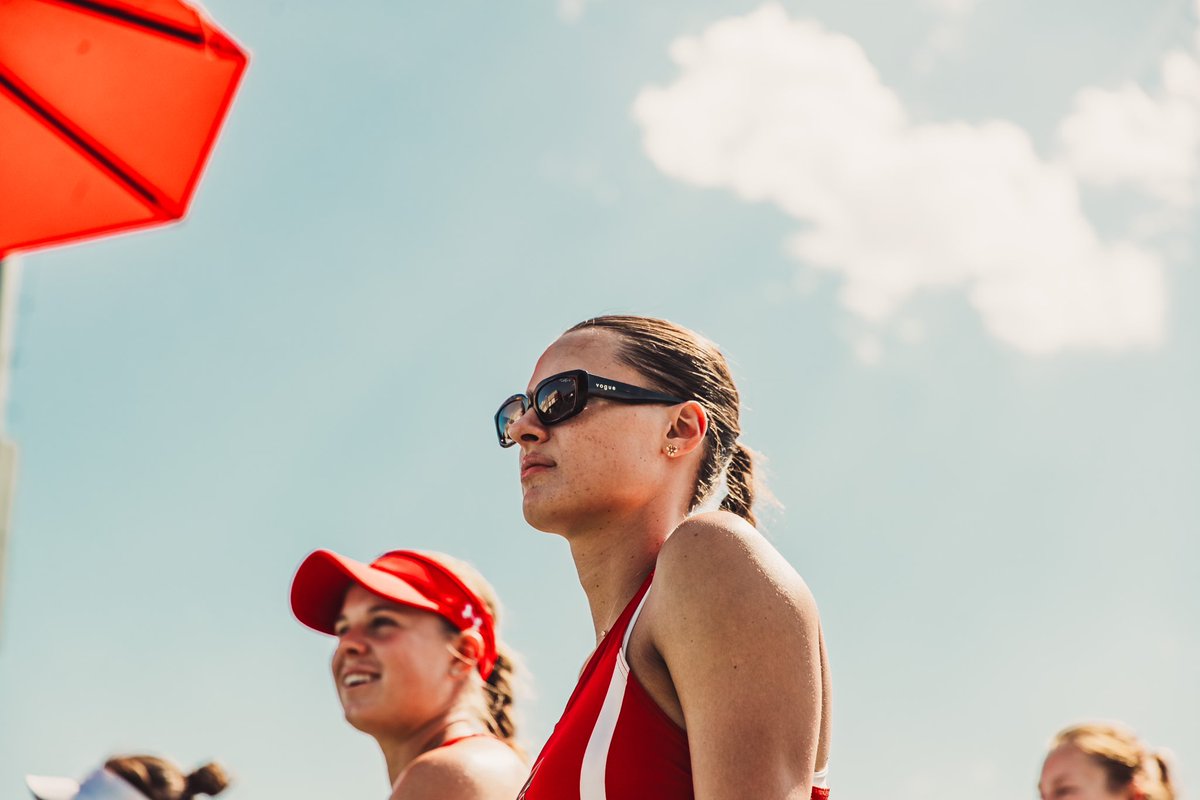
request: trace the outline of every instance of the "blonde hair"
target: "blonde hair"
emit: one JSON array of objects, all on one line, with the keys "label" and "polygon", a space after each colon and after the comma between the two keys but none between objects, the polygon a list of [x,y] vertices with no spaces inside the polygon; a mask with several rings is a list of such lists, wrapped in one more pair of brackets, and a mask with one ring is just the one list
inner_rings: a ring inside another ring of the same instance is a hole
[{"label": "blonde hair", "polygon": [[523,756],[524,752],[517,743],[517,722],[514,712],[514,702],[516,678],[521,670],[519,658],[513,650],[501,640],[499,633],[501,607],[495,590],[476,568],[463,560],[438,552],[422,551],[422,555],[439,562],[461,579],[474,594],[486,605],[494,623],[497,657],[492,671],[481,687],[485,702],[480,711],[481,721],[491,733]]},{"label": "blonde hair", "polygon": [[1069,727],[1059,732],[1051,742],[1051,749],[1064,745],[1071,745],[1091,758],[1105,770],[1110,790],[1117,790],[1134,784],[1143,800],[1175,800],[1176,792],[1171,782],[1171,770],[1162,751],[1150,751],[1130,730],[1114,724],[1100,723],[1089,723]]}]

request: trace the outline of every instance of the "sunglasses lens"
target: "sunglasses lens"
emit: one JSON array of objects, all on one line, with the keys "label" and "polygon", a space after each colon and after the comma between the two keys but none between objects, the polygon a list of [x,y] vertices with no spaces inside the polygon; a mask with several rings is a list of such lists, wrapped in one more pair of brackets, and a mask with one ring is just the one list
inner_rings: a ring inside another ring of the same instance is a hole
[{"label": "sunglasses lens", "polygon": [[501,407],[496,416],[497,432],[502,446],[506,447],[516,443],[508,436],[508,430],[523,414],[525,410],[524,398],[519,396],[509,400]]},{"label": "sunglasses lens", "polygon": [[539,418],[546,424],[553,424],[569,416],[575,409],[579,399],[577,379],[571,376],[562,376],[549,381],[538,388],[535,400],[537,405]]}]

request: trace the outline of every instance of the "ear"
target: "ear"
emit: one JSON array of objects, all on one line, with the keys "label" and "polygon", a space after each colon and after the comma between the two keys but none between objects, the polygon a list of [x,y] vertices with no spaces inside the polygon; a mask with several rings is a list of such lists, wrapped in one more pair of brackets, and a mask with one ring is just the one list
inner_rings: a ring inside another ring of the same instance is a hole
[{"label": "ear", "polygon": [[709,423],[706,412],[701,404],[693,400],[685,402],[674,408],[664,447],[669,445],[674,447],[673,453],[677,457],[691,452],[702,446]]},{"label": "ear", "polygon": [[472,628],[461,632],[451,647],[452,652],[459,663],[453,665],[452,670],[456,674],[466,675],[473,671],[485,651],[485,646],[481,635],[477,630]]}]

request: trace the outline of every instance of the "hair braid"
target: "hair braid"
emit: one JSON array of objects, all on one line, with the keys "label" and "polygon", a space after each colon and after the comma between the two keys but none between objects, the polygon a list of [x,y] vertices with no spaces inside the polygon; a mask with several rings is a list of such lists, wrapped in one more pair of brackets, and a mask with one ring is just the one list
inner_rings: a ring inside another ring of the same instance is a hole
[{"label": "hair braid", "polygon": [[752,509],[755,498],[754,478],[753,474],[754,458],[752,451],[742,443],[736,443],[726,471],[726,484],[728,493],[721,503],[720,508],[742,517],[753,525],[758,524]]},{"label": "hair braid", "polygon": [[511,654],[503,647],[498,653],[494,667],[486,682],[485,690],[490,718],[486,722],[491,733],[516,748],[516,721],[513,715],[514,695],[514,664]]}]

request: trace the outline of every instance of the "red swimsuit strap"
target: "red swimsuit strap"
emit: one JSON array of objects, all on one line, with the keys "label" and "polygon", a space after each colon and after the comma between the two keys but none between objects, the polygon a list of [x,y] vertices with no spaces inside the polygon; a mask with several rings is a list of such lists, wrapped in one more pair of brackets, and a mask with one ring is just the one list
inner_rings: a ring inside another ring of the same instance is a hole
[{"label": "red swimsuit strap", "polygon": [[478,732],[449,739],[438,745],[436,749],[447,747],[467,739],[485,737],[495,739],[499,741],[500,738],[489,732]]}]

